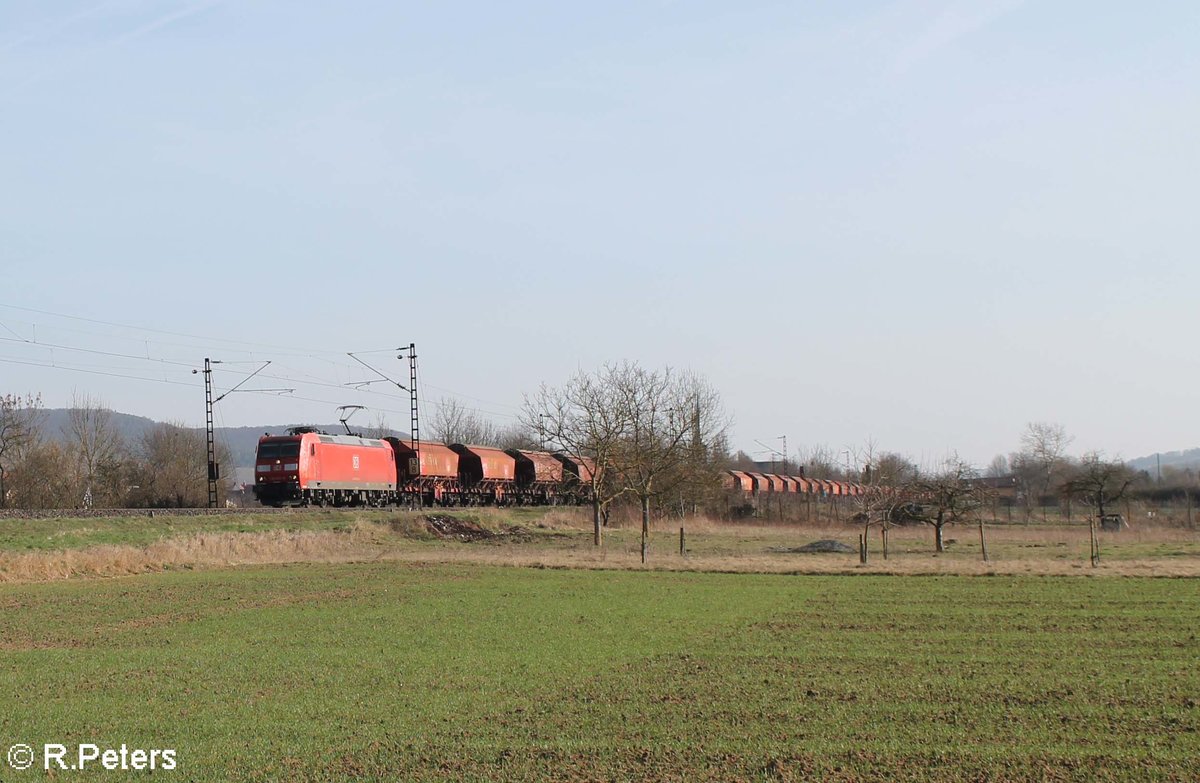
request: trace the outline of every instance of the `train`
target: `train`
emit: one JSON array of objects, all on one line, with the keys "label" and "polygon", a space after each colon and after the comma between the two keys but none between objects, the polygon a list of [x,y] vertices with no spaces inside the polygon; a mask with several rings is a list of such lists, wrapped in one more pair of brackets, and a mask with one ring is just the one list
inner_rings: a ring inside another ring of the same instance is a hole
[{"label": "train", "polygon": [[[282,435],[260,437],[256,453],[253,495],[265,506],[368,506],[578,505],[590,502],[596,465],[591,459],[553,452],[422,441],[416,443],[399,437],[367,438],[352,434],[331,434],[308,428],[295,428]],[[862,495],[867,488],[852,482],[739,470],[727,470],[721,475],[725,490],[752,497],[796,495],[834,499]]]},{"label": "train", "polygon": [[259,439],[256,455],[253,494],[261,504],[269,506],[347,506],[562,505],[590,503],[595,464],[591,459],[559,453],[421,441],[390,437],[378,439],[349,434],[331,434],[307,428],[295,428],[279,436],[265,435]]},{"label": "train", "polygon": [[722,480],[725,489],[749,495],[760,496],[767,494],[790,494],[809,495],[827,498],[835,498],[859,496],[866,494],[867,488],[859,483],[837,480],[806,478],[802,473],[798,476],[735,470],[728,470],[723,473]]}]

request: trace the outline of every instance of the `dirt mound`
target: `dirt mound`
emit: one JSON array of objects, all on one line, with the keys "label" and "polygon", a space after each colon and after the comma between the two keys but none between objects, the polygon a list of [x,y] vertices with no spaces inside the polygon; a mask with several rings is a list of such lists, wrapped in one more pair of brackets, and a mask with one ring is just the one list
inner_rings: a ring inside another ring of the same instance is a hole
[{"label": "dirt mound", "polygon": [[780,553],[855,553],[854,549],[844,543],[830,539],[825,539],[812,542],[800,547],[791,548],[781,547],[772,548],[770,551]]},{"label": "dirt mound", "polygon": [[428,532],[440,538],[469,542],[494,538],[495,534],[472,521],[444,515],[426,515],[424,521]]}]

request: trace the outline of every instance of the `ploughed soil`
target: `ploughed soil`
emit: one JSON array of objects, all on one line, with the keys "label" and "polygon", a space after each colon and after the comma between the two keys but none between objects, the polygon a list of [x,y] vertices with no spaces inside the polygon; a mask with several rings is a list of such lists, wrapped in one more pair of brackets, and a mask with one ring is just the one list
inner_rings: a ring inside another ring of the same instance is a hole
[{"label": "ploughed soil", "polygon": [[427,532],[441,539],[471,542],[503,538],[530,538],[530,533],[520,526],[506,526],[497,531],[488,530],[474,521],[443,515],[430,514],[425,516],[423,520]]}]

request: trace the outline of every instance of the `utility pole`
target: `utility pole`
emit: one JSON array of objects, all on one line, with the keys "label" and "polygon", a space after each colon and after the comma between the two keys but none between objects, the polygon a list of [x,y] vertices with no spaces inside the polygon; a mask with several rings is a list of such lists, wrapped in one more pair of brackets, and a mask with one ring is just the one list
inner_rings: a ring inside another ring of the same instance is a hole
[{"label": "utility pole", "polygon": [[[409,362],[410,378],[407,387],[360,358],[354,351],[346,354],[380,377],[360,382],[350,382],[345,385],[359,387],[382,381],[386,381],[409,393],[410,401],[410,437],[416,465],[414,469],[409,471],[413,475],[420,475],[420,445],[419,422],[418,373],[417,356],[414,342],[407,346],[389,350],[399,351],[397,358],[404,359],[406,351]],[[374,351],[367,351],[362,353],[371,353]]]},{"label": "utility pole", "polygon": [[218,499],[217,484],[219,477],[219,466],[216,459],[212,387],[212,371],[210,358],[206,357],[204,361],[204,373],[206,405],[206,434],[207,456],[207,508],[216,508]]},{"label": "utility pole", "polygon": [[[238,390],[242,385],[265,369],[272,362],[266,361],[236,385],[214,399],[212,379],[212,365],[223,363],[219,360],[212,360],[206,356],[203,371],[205,387],[206,407],[207,484],[207,508],[216,508],[218,501],[218,484],[220,471],[215,449],[214,406],[228,395]],[[250,391],[281,393],[290,393],[294,389],[259,389]],[[193,370],[193,375],[198,371]]]},{"label": "utility pole", "polygon": [[417,462],[419,475],[420,461],[419,409],[418,400],[417,369],[417,355],[415,349],[415,343],[409,343],[408,354],[410,369],[410,383],[409,387],[410,399],[410,431],[413,449]]}]

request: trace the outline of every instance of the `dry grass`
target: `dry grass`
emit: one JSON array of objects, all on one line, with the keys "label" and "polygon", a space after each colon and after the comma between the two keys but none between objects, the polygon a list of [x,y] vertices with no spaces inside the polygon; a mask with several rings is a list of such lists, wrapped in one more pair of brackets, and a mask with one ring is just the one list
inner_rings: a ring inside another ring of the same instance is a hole
[{"label": "dry grass", "polygon": [[1102,562],[1098,569],[1087,564],[1088,532],[1085,526],[996,525],[987,528],[990,563],[981,561],[977,527],[947,528],[948,552],[934,555],[932,529],[923,526],[896,528],[890,532],[890,558],[883,560],[878,530],[872,529],[869,564],[861,565],[856,554],[798,554],[774,551],[822,539],[835,539],[856,548],[860,527],[844,524],[732,523],[694,517],[683,523],[687,533],[688,556],[678,554],[679,521],[653,523],[649,564],[640,563],[639,525],[616,525],[606,530],[604,547],[592,547],[589,509],[554,509],[531,512],[481,508],[460,514],[495,532],[522,523],[529,535],[497,538],[486,543],[447,542],[430,533],[420,514],[399,513],[392,517],[363,517],[342,530],[202,533],[165,538],[149,545],[105,545],[73,550],[0,554],[0,582],[32,582],[84,577],[114,577],[177,568],[216,568],[255,564],[384,560],[435,563],[464,563],[549,568],[835,574],[980,575],[1200,576],[1200,534],[1179,528],[1143,525],[1115,534],[1101,534]]},{"label": "dry grass", "polygon": [[474,563],[499,566],[578,569],[681,571],[736,573],[924,575],[1064,575],[1107,577],[1127,576],[1200,577],[1200,558],[1170,561],[1155,558],[1121,560],[1092,569],[1084,559],[1068,561],[1034,560],[991,561],[954,559],[945,557],[893,558],[886,561],[876,554],[866,566],[858,563],[856,555],[807,554],[803,555],[764,554],[680,557],[677,552],[669,552],[660,544],[657,552],[652,550],[648,564],[642,565],[636,547],[623,547],[619,552],[612,549],[534,552],[473,549],[442,550],[434,552],[394,551],[381,556],[386,560],[448,564]]},{"label": "dry grass", "polygon": [[333,562],[368,559],[382,551],[365,530],[357,528],[347,533],[325,532],[290,532],[279,530],[257,533],[216,533],[167,538],[144,547],[107,545],[75,550],[40,552],[18,554],[0,553],[0,582],[48,581],[76,577],[114,577],[177,568],[214,567],[295,562]]}]

